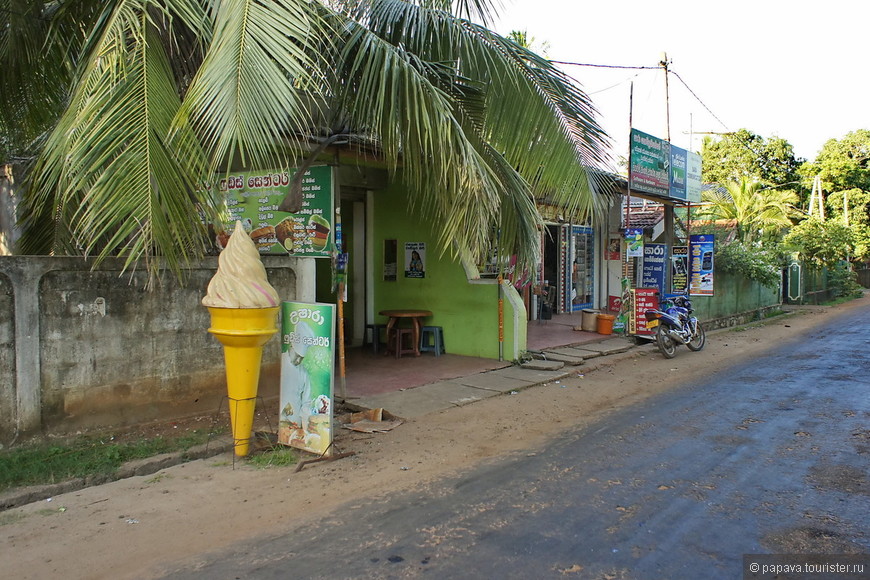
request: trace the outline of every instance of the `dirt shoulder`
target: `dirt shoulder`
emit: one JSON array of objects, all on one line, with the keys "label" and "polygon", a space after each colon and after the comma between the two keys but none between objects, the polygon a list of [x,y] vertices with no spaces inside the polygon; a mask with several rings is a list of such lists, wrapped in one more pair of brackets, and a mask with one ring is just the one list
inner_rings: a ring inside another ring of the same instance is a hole
[{"label": "dirt shoulder", "polygon": [[399,490],[425,487],[428,482],[510,453],[531,453],[565,430],[598,422],[617,410],[740,363],[800,337],[802,333],[831,318],[870,305],[870,294],[861,299],[835,307],[816,307],[735,330],[710,332],[705,350],[694,354],[682,347],[675,358],[667,361],[650,345],[586,363],[570,378],[411,420],[389,433],[363,434],[342,430],[337,441],[338,451],[354,451],[353,457],[308,466],[297,474],[294,467],[259,470],[239,461],[234,467],[229,453],[173,466],[150,475],[134,477],[67,493],[0,513],[0,564],[6,576],[18,578],[138,578],[158,576],[182,563],[196,562],[196,555],[221,550],[237,542],[261,535],[271,535],[318,519],[347,502],[358,503]]}]

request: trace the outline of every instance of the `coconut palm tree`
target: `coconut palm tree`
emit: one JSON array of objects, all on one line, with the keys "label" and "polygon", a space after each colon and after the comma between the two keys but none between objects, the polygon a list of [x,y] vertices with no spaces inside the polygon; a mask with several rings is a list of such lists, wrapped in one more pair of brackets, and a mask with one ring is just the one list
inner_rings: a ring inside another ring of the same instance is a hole
[{"label": "coconut palm tree", "polygon": [[702,200],[705,204],[698,213],[699,217],[717,221],[734,222],[736,230],[736,238],[743,243],[759,243],[769,236],[779,234],[783,228],[792,226],[790,217],[795,215],[794,204],[798,202],[797,193],[769,188],[763,188],[761,183],[748,178],[741,178],[740,181],[726,183],[724,189],[709,190],[702,192]]},{"label": "coconut palm tree", "polygon": [[0,133],[35,156],[25,200],[23,251],[126,257],[128,266],[144,258],[153,273],[164,263],[176,271],[203,253],[204,222],[219,221],[223,204],[202,185],[232,167],[288,169],[308,160],[321,148],[340,139],[375,147],[390,169],[407,184],[411,203],[441,227],[444,246],[479,257],[492,246],[492,232],[498,229],[502,252],[516,253],[522,265],[534,260],[540,223],[533,197],[546,195],[580,213],[591,214],[602,206],[593,175],[584,168],[605,163],[606,137],[595,120],[595,108],[576,83],[543,58],[484,27],[494,12],[492,0],[84,0],[77,2],[0,0],[0,105],[15,113],[0,123]]}]

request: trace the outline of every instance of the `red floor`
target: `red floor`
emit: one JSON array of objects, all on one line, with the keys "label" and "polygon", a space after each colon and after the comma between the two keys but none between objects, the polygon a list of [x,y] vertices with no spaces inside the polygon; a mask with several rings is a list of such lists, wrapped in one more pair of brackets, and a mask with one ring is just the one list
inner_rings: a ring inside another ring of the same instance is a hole
[{"label": "red floor", "polygon": [[[446,354],[437,357],[431,352],[422,353],[420,357],[407,356],[397,359],[392,356],[385,356],[382,348],[378,354],[374,354],[370,346],[365,348],[348,348],[345,357],[346,378],[344,398],[349,399],[395,391],[510,366],[510,361],[501,362],[497,360]],[[527,344],[529,351],[602,340],[608,337],[592,332],[577,331],[573,329],[581,326],[581,314],[558,314],[548,321],[529,321],[527,333]],[[342,380],[337,376],[334,389],[337,396],[342,397]]]}]

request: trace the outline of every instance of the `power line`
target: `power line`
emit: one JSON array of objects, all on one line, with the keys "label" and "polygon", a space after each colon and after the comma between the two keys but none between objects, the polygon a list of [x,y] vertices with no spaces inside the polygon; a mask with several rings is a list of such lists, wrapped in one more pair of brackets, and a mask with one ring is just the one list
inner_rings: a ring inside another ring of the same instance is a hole
[{"label": "power line", "polygon": [[[727,124],[720,119],[692,89],[688,85],[680,75],[669,67],[665,68],[666,74],[673,74],[693,97],[708,113],[734,136],[739,143],[759,159],[763,159],[769,161],[768,157],[755,150],[751,144],[745,140],[736,132],[731,131]],[[620,69],[643,70],[660,70],[663,66],[635,66],[609,65],[586,63],[581,63],[566,61],[550,61],[556,64],[597,68]]]},{"label": "power line", "polygon": [[662,67],[656,66],[630,66],[608,65],[595,64],[553,60],[552,63],[556,64],[560,64],[578,66],[598,68],[625,69],[641,70],[658,69]]}]

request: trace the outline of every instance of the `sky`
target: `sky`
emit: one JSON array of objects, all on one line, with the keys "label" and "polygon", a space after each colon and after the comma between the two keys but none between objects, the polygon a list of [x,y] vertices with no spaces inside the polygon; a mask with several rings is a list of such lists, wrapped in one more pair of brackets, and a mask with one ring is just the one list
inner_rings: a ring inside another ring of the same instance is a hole
[{"label": "sky", "polygon": [[[656,67],[650,71],[565,65],[559,67],[579,82],[600,112],[599,122],[614,142],[613,157],[627,156],[629,131],[632,127],[666,140],[668,131],[666,94],[669,102],[671,144],[698,152],[705,133],[722,133],[745,128],[765,138],[781,137],[793,145],[796,156],[812,161],[828,139],[840,139],[853,130],[870,129],[870,70],[865,28],[870,20],[870,3],[865,0],[828,0],[820,4],[775,0],[731,0],[727,2],[611,0],[503,0],[501,16],[489,27],[505,36],[512,30],[524,30],[533,40],[533,49],[540,53],[542,42],[550,45],[545,54],[550,60],[621,67]],[[669,62],[668,89],[666,93],[663,68],[658,67],[664,52]]]}]

